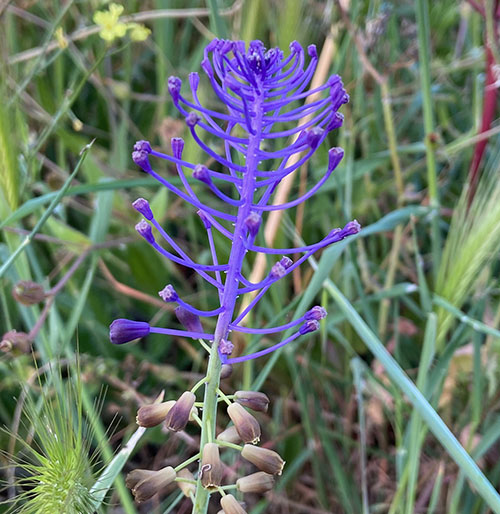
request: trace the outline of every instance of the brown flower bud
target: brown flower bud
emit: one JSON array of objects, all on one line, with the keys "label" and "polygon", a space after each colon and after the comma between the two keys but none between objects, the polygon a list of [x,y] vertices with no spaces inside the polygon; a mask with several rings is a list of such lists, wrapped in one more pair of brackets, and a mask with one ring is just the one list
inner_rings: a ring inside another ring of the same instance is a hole
[{"label": "brown flower bud", "polygon": [[163,403],[154,403],[149,405],[145,405],[139,408],[136,418],[136,421],[139,426],[148,428],[156,426],[163,422],[171,408],[177,403],[173,400],[162,402]]},{"label": "brown flower bud", "polygon": [[281,475],[285,463],[278,453],[268,449],[254,446],[249,444],[245,444],[241,453],[242,457],[252,463],[262,471],[275,475]]},{"label": "brown flower bud", "polygon": [[234,397],[235,395],[235,401],[240,404],[255,411],[267,412],[269,403],[269,399],[266,394],[260,392],[248,391],[236,391]]},{"label": "brown flower bud", "polygon": [[45,297],[45,293],[43,287],[39,284],[35,282],[31,281],[20,281],[13,287],[12,291],[12,295],[16,301],[24,305],[34,305],[41,302]]},{"label": "brown flower bud", "polygon": [[237,488],[240,491],[244,493],[264,493],[272,489],[274,485],[275,480],[273,475],[260,471],[247,476],[239,478],[236,482]]},{"label": "brown flower bud", "polygon": [[175,404],[168,412],[165,419],[165,426],[170,430],[176,432],[184,429],[188,422],[191,414],[191,410],[194,404],[196,398],[194,394],[186,390],[181,396],[175,403]]},{"label": "brown flower bud", "polygon": [[13,329],[5,333],[2,337],[0,344],[0,351],[4,352],[8,352],[13,349],[17,349],[24,353],[28,353],[31,348],[31,341],[28,334],[24,332],[19,332]]},{"label": "brown flower bud", "polygon": [[220,504],[223,510],[224,514],[247,514],[246,510],[245,510],[233,495],[227,494],[221,498]]},{"label": "brown flower bud", "polygon": [[241,442],[241,437],[240,437],[236,428],[234,425],[232,425],[226,429],[217,436],[218,440],[235,444],[237,444]]},{"label": "brown flower bud", "polygon": [[207,443],[203,448],[202,454],[201,471],[201,480],[203,487],[208,488],[220,486],[222,481],[223,469],[220,459],[218,446],[214,443]]},{"label": "brown flower bud", "polygon": [[[196,491],[196,486],[191,483],[182,481],[178,481],[177,484],[185,496],[189,497],[191,493],[193,496]],[[177,477],[191,480],[195,480],[193,475],[187,468],[183,468],[177,473]]]},{"label": "brown flower bud", "polygon": [[233,422],[240,437],[246,443],[256,444],[260,440],[261,430],[258,421],[239,404],[237,403],[232,403],[227,409],[228,414]]},{"label": "brown flower bud", "polygon": [[221,368],[220,378],[221,380],[229,378],[232,375],[233,367],[231,364],[223,364]]},{"label": "brown flower bud", "polygon": [[140,503],[149,499],[175,480],[176,476],[176,471],[171,467],[169,466],[157,471],[141,470],[134,470],[127,476],[126,483],[127,487],[131,488],[136,501]]}]

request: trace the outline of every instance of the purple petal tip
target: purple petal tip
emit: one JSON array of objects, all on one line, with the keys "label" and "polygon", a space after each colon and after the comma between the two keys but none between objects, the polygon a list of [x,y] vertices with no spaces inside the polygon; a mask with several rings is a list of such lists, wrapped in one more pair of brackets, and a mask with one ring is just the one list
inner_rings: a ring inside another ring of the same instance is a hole
[{"label": "purple petal tip", "polygon": [[109,333],[111,342],[114,344],[121,344],[129,342],[133,340],[147,336],[150,332],[150,325],[145,322],[141,322],[124,319],[116,319],[111,324]]}]

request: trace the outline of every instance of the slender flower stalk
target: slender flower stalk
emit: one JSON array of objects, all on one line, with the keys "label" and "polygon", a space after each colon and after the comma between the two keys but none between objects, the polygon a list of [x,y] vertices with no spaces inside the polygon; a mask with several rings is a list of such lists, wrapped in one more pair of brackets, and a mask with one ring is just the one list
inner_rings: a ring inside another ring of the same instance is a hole
[{"label": "slender flower stalk", "polygon": [[[275,283],[291,273],[316,251],[357,233],[361,228],[355,220],[340,228],[336,228],[319,241],[296,248],[269,248],[255,243],[267,212],[292,208],[311,198],[329,178],[343,157],[342,148],[329,149],[327,168],[322,178],[306,192],[294,200],[278,205],[272,204],[272,196],[279,183],[308,160],[331,132],[342,125],[343,117],[337,110],[349,100],[339,76],[334,74],[321,86],[307,90],[318,61],[315,45],[308,46],[309,65],[303,66],[306,58],[303,48],[296,42],[291,43],[288,58],[277,48],[266,49],[260,41],[252,41],[246,48],[244,43],[215,39],[206,47],[201,65],[216,95],[226,108],[224,112],[203,107],[197,95],[201,77],[196,73],[189,74],[190,100],[181,93],[182,81],[176,77],[168,78],[168,88],[174,104],[182,116],[191,135],[212,165],[183,160],[184,141],[180,138],[172,138],[172,156],[155,150],[148,141],[137,141],[131,158],[138,166],[197,211],[206,234],[212,258],[212,264],[200,264],[176,243],[155,218],[155,214],[145,199],[137,199],[132,206],[145,218],[136,225],[136,230],[159,254],[200,275],[215,290],[218,303],[213,310],[203,311],[182,299],[170,283],[158,293],[164,301],[178,304],[176,315],[186,330],[152,327],[148,323],[119,319],[112,323],[110,332],[111,342],[120,344],[155,333],[212,341],[206,372],[199,451],[203,454],[206,446],[216,444],[216,420],[221,370],[226,377],[235,364],[265,355],[317,330],[327,311],[317,305],[299,319],[273,327],[248,327],[241,324],[243,319]],[[268,399],[261,393],[244,392],[227,409],[243,442],[257,442],[260,435],[259,422],[239,404],[266,411]],[[291,330],[291,335],[264,349],[248,355],[233,355],[232,332],[270,335]],[[252,283],[244,275],[243,266],[247,253],[267,253],[275,262],[262,282]],[[280,456],[270,450],[255,453],[246,445],[243,453],[269,473],[280,474],[284,463]],[[198,476],[193,508],[195,514],[206,514],[211,490],[206,487],[202,463]],[[165,160],[175,168],[183,187],[176,187],[154,170],[158,159]],[[214,242],[214,230],[231,242],[231,250],[227,262],[220,262]],[[254,297],[243,313],[236,315],[238,302],[245,293],[253,293]],[[194,399],[192,392],[176,427],[185,427],[190,406]],[[202,318],[217,316],[214,333],[205,333]],[[209,205],[201,200],[197,192],[205,188],[215,199]],[[223,152],[214,151],[213,139],[222,144]],[[314,94],[319,98],[307,104],[305,99]],[[174,408],[167,414],[167,421],[177,414]],[[288,255],[303,254],[293,262]],[[189,175],[197,181],[194,186],[188,180]]]}]

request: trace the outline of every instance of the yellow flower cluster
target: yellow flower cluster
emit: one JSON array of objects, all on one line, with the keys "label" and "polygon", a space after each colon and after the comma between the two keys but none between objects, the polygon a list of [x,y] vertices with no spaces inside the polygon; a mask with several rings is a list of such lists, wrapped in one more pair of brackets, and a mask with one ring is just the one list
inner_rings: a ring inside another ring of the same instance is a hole
[{"label": "yellow flower cluster", "polygon": [[151,32],[147,27],[141,24],[133,22],[129,23],[120,22],[120,17],[124,10],[123,6],[115,3],[111,3],[108,10],[94,12],[93,20],[100,28],[99,34],[101,38],[111,43],[114,39],[123,37],[129,31],[129,35],[132,41],[145,41]]}]

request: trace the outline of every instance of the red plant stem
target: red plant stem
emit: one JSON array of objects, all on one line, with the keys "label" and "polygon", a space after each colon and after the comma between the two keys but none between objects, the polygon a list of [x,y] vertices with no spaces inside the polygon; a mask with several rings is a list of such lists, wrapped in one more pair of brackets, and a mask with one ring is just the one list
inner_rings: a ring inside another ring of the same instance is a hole
[{"label": "red plant stem", "polygon": [[[478,134],[483,134],[490,129],[494,116],[498,91],[494,71],[495,59],[490,42],[486,41],[486,78],[484,88],[483,106],[481,126]],[[480,174],[479,172],[482,159],[488,142],[488,137],[477,142],[469,170],[469,182],[468,205],[470,207],[476,192]]]}]

